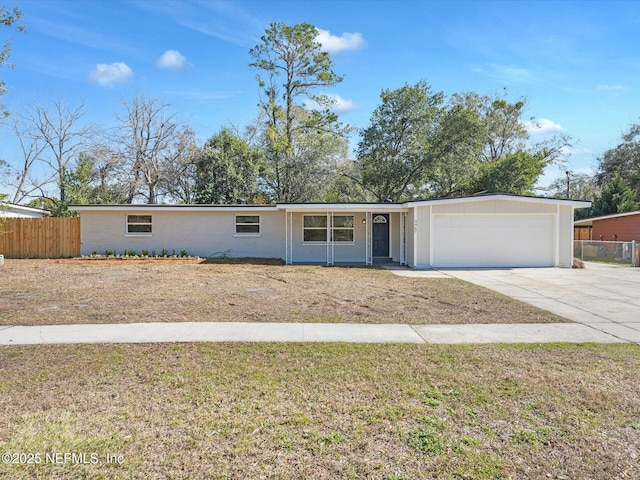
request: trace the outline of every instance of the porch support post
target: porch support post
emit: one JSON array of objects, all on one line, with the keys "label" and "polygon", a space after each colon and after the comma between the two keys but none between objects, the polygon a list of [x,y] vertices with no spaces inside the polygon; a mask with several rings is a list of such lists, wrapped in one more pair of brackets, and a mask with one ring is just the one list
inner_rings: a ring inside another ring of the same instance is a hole
[{"label": "porch support post", "polygon": [[373,265],[372,248],[372,212],[369,211],[365,213],[365,233],[366,231],[365,238],[366,242],[365,255],[366,255],[365,262],[366,265]]},{"label": "porch support post", "polygon": [[554,264],[556,268],[560,266],[560,221],[561,213],[559,203],[556,207],[555,222],[555,250],[554,254],[555,260]]},{"label": "porch support post", "polygon": [[285,211],[285,249],[286,247],[285,256],[285,263],[290,266],[293,262],[293,235],[292,216],[292,212]]},{"label": "porch support post", "polygon": [[406,265],[406,213],[400,211],[400,258],[399,260],[401,265]]},{"label": "porch support post", "polygon": [[333,212],[328,211],[326,212],[327,224],[327,240],[326,244],[327,248],[326,255],[326,265],[330,266],[334,265],[334,252],[333,229]]}]

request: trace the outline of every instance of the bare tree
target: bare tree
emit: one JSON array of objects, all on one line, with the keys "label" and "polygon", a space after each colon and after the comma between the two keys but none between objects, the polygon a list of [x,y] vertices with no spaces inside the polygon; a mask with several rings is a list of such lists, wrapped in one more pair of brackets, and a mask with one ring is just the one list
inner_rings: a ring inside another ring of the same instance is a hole
[{"label": "bare tree", "polygon": [[67,170],[73,163],[83,149],[87,148],[91,134],[96,130],[92,125],[84,124],[85,109],[84,102],[74,109],[67,106],[59,99],[53,103],[53,107],[49,109],[36,104],[26,115],[27,122],[27,136],[34,146],[32,151],[37,152],[37,158],[46,164],[55,175],[58,191],[58,200],[60,205],[65,205],[67,201],[65,187],[65,177]]},{"label": "bare tree", "polygon": [[122,159],[126,177],[127,199],[128,203],[132,203],[141,196],[147,204],[157,203],[162,194],[165,181],[165,171],[175,158],[175,143],[180,131],[174,114],[169,111],[170,105],[148,97],[137,97],[128,102],[123,102],[124,114],[117,117],[119,125],[115,140],[117,145],[117,149]]},{"label": "bare tree", "polygon": [[196,194],[196,166],[194,162],[195,156],[199,150],[195,137],[195,133],[189,126],[183,126],[177,133],[170,150],[165,167],[164,175],[163,190],[166,195],[174,201],[185,204],[194,203]]},{"label": "bare tree", "polygon": [[[14,189],[12,200],[15,204],[35,197],[50,198],[55,204],[66,205],[65,178],[66,172],[73,164],[79,153],[87,146],[93,127],[82,123],[84,115],[84,103],[76,108],[68,108],[61,100],[56,100],[51,108],[35,104],[16,115],[12,123],[13,134],[20,147],[21,157],[9,162],[8,175],[8,182]],[[58,194],[51,195],[47,193],[54,184]]]},{"label": "bare tree", "polygon": [[12,127],[14,135],[20,145],[21,159],[14,161],[12,165],[7,165],[7,175],[9,185],[14,188],[14,193],[11,199],[12,203],[20,203],[32,197],[43,195],[43,187],[55,179],[55,174],[47,172],[44,178],[38,178],[35,171],[35,167],[42,159],[42,154],[45,147],[39,139],[31,136],[29,131],[25,130],[24,120],[21,116],[13,117],[13,122]]},{"label": "bare tree", "polygon": [[[19,26],[17,23],[22,17],[23,15],[19,8],[15,7],[10,10],[3,6],[0,6],[0,26],[16,27],[18,31],[24,33],[25,31],[25,26],[21,24]],[[6,41],[0,53],[0,70],[5,66],[11,68],[14,66],[7,61],[11,50],[11,41]],[[7,88],[5,82],[0,79],[0,98],[7,93]],[[0,121],[3,118],[8,116],[9,114],[4,108],[4,107],[0,102]]]}]

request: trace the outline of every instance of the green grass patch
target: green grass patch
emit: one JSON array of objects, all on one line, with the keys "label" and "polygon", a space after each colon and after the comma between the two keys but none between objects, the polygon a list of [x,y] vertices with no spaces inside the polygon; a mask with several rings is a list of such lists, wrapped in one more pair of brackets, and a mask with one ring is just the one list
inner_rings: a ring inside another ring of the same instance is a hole
[{"label": "green grass patch", "polygon": [[2,390],[0,417],[0,452],[27,453],[65,452],[123,456],[122,464],[94,464],[0,465],[0,478],[90,478],[413,478],[474,479],[523,478],[540,473],[554,477],[615,479],[623,475],[640,478],[636,447],[640,444],[640,348],[636,345],[475,345],[257,344],[103,345],[53,345],[0,347],[0,383]]}]

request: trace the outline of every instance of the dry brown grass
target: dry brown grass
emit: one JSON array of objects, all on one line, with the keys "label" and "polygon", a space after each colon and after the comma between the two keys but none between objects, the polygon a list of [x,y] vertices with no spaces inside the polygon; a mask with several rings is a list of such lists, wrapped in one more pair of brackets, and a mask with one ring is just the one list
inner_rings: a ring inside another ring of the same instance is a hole
[{"label": "dry brown grass", "polygon": [[[123,479],[284,478],[479,479],[606,479],[640,478],[640,348],[634,345],[456,346],[312,344],[193,344],[185,345],[55,346],[0,347],[0,453],[35,453],[56,452],[99,454],[100,464],[0,465],[0,477],[9,479],[54,478]],[[122,455],[122,465],[106,465],[105,454]]]},{"label": "dry brown grass", "polygon": [[564,322],[563,318],[483,288],[455,279],[426,279],[399,277],[379,268],[357,268],[239,264],[202,264],[187,260],[157,261],[105,260],[8,260],[1,270],[3,280],[0,284],[0,325],[29,325],[190,321],[317,322],[429,324]]}]

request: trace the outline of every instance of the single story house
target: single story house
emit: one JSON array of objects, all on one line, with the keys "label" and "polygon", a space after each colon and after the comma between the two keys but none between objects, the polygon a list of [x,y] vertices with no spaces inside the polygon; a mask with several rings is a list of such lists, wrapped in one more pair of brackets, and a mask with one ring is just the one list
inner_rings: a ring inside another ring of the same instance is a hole
[{"label": "single story house", "polygon": [[357,263],[369,265],[379,261],[390,261],[420,269],[435,267],[571,267],[573,256],[573,216],[575,208],[589,207],[591,202],[500,194],[484,194],[475,196],[394,203],[337,203],[250,205],[104,205],[74,206],[81,218],[81,254],[87,255],[109,251],[120,253],[132,250],[177,253],[185,249],[189,254],[207,257],[224,251],[234,257],[282,258],[287,264],[302,263]]},{"label": "single story house", "polygon": [[49,212],[45,210],[29,207],[11,203],[2,203],[0,206],[0,217],[5,218],[41,218],[49,214]]},{"label": "single story house", "polygon": [[640,211],[629,212],[595,217],[574,222],[575,232],[576,239],[602,241],[640,241]]}]

